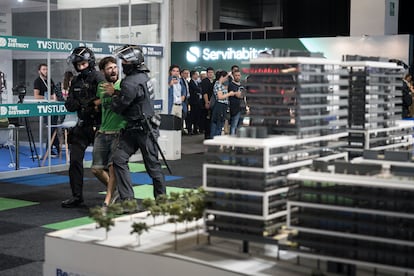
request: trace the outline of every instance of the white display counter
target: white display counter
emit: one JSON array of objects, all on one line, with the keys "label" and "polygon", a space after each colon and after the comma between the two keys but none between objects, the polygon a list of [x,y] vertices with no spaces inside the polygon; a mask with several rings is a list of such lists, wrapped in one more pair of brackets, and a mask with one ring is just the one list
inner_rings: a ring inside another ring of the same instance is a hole
[{"label": "white display counter", "polygon": [[[43,275],[98,275],[195,275],[202,276],[215,275],[230,276],[239,274],[201,263],[178,258],[168,255],[168,252],[174,252],[174,237],[175,225],[170,223],[153,226],[153,217],[147,217],[147,212],[124,216],[115,219],[115,226],[109,231],[107,240],[104,228],[96,229],[95,223],[47,234],[45,238],[45,259],[43,270]],[[183,240],[190,239],[196,246],[196,230],[185,232],[185,224],[177,224],[179,247]],[[150,229],[141,235],[141,243],[138,247],[137,234],[130,234],[132,222],[146,222]],[[195,222],[186,224],[188,229],[195,228]],[[158,217],[157,223],[164,218]],[[198,225],[202,226],[202,221],[198,221]]]}]

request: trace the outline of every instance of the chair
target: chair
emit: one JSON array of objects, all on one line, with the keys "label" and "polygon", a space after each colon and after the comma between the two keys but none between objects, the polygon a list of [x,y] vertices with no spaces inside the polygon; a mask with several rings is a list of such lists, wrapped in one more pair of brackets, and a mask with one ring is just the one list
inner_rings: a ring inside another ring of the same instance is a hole
[{"label": "chair", "polygon": [[[64,120],[61,124],[51,126],[56,128],[53,133],[51,139],[51,144],[53,144],[54,140],[57,137],[59,129],[63,129],[64,133],[64,140],[66,156],[66,163],[69,163],[69,152],[67,140],[68,130],[76,125],[78,121],[78,118],[76,113],[71,113],[73,114],[69,114],[65,115],[65,119]],[[43,167],[44,165],[49,153],[49,149],[48,148],[43,158],[42,165]],[[60,155],[62,151],[60,148]]]},{"label": "chair", "polygon": [[14,130],[15,126],[12,124],[10,124],[6,127],[1,127],[0,130],[0,148],[8,148],[10,156],[10,162],[8,166],[10,168],[16,167],[15,166],[15,161],[13,157],[12,147],[15,147],[14,140]]}]

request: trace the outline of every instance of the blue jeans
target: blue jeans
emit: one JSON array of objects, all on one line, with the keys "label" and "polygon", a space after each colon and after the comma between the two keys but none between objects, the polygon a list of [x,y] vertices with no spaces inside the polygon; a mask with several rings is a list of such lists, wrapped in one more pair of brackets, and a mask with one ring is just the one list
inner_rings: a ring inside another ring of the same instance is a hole
[{"label": "blue jeans", "polygon": [[212,138],[215,136],[220,136],[225,122],[225,117],[227,109],[227,105],[223,103],[217,102],[214,106],[212,112],[211,121],[211,125],[210,138]]},{"label": "blue jeans", "polygon": [[241,122],[241,112],[239,112],[233,116],[231,116],[230,121],[230,135],[235,135],[236,133],[236,131],[239,126]]}]

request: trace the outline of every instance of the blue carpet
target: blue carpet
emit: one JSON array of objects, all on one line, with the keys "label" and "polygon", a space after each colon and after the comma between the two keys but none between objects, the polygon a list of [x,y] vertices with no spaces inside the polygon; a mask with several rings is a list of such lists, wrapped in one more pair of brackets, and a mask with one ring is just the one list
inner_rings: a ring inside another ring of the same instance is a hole
[{"label": "blue carpet", "polygon": [[[29,146],[19,146],[19,165],[20,169],[23,169],[40,167],[39,162],[41,166],[43,160],[38,161],[37,159],[32,160],[31,156],[32,156]],[[0,148],[0,172],[5,171],[12,171],[16,169],[8,164],[11,163],[9,149],[7,148]],[[61,159],[57,158],[51,158],[51,165],[56,165],[65,164],[66,160],[65,159],[65,151],[63,150]],[[87,161],[92,160],[92,154],[90,151],[86,151],[84,160]],[[15,161],[15,152],[13,147],[12,153],[13,157],[13,161]],[[47,158],[44,165],[47,166],[49,162]],[[39,154],[39,149],[38,152]]]},{"label": "blue carpet", "polygon": [[65,175],[45,174],[42,174],[38,175],[28,176],[18,177],[14,177],[9,179],[5,179],[1,182],[6,182],[23,185],[34,186],[48,186],[57,184],[61,184],[68,183],[69,181],[69,177]]},{"label": "blue carpet", "polygon": [[[152,180],[150,176],[146,173],[131,173],[132,183],[137,185],[148,184],[152,184]],[[181,179],[184,177],[176,176],[171,176],[167,175],[169,176],[165,176],[166,181],[169,181]]]}]

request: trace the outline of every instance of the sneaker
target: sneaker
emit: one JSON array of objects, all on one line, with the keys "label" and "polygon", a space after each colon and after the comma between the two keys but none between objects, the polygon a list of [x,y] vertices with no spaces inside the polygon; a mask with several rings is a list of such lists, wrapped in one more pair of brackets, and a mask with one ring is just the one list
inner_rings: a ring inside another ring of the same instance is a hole
[{"label": "sneaker", "polygon": [[61,202],[61,207],[64,208],[71,208],[84,207],[83,199],[81,199],[73,197],[73,198],[68,199]]},{"label": "sneaker", "polygon": [[110,204],[113,204],[120,199],[120,195],[118,191],[118,189],[115,189],[111,199],[110,202]]}]

